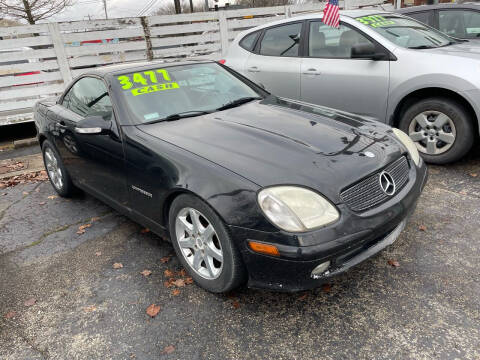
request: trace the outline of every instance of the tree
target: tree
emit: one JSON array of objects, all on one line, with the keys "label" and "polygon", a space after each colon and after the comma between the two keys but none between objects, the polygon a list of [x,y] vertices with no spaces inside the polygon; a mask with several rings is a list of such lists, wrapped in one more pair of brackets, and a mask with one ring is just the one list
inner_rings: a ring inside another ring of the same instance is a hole
[{"label": "tree", "polygon": [[74,0],[0,0],[0,13],[7,17],[25,20],[30,24],[35,24],[37,21],[48,18],[63,11],[67,7],[73,4]]},{"label": "tree", "polygon": [[[159,7],[154,13],[156,15],[172,15],[177,13],[174,2],[172,1],[171,3],[165,4]],[[180,2],[181,9],[181,13],[189,13],[191,12],[190,3],[189,1],[184,1]],[[202,4],[198,3],[197,4],[193,4],[193,8],[194,12],[204,11]]]}]

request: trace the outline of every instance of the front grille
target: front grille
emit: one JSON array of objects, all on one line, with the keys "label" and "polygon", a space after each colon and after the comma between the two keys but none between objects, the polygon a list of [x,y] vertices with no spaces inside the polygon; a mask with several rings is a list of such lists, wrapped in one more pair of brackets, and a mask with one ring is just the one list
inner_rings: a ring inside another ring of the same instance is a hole
[{"label": "front grille", "polygon": [[[381,204],[399,192],[405,185],[408,181],[409,177],[409,165],[406,157],[403,156],[392,163],[382,170],[366,178],[352,186],[341,192],[340,196],[342,200],[348,207],[354,211],[363,211]],[[396,186],[395,193],[391,195],[387,195],[382,189],[380,185],[380,174],[384,171],[389,173],[394,181]]]}]

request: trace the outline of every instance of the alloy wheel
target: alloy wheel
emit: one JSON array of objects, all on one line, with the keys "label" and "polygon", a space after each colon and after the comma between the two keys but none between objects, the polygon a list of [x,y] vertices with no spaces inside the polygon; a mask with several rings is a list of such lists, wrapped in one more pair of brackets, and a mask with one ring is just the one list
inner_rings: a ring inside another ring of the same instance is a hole
[{"label": "alloy wheel", "polygon": [[56,157],[53,151],[48,147],[47,147],[45,151],[45,165],[51,181],[57,190],[61,190],[64,182],[63,177],[63,173],[59,165]]},{"label": "alloy wheel", "polygon": [[218,278],[222,272],[223,264],[223,253],[221,245],[216,232],[212,224],[202,213],[195,209],[189,208],[184,208],[179,211],[175,220],[176,241],[177,241],[181,252],[190,267],[200,276],[208,280],[212,280]]},{"label": "alloy wheel", "polygon": [[432,155],[438,155],[446,152],[452,147],[456,139],[456,128],[451,118],[442,112],[430,110],[431,111],[425,111],[414,117],[410,123],[408,130],[408,133],[410,137],[415,143],[419,151],[425,154]]}]

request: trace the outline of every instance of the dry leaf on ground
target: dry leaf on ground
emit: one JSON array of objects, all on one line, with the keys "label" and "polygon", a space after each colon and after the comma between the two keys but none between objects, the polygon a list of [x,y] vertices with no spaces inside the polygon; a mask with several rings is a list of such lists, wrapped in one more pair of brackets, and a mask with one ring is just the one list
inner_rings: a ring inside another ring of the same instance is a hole
[{"label": "dry leaf on ground", "polygon": [[86,307],[85,307],[82,309],[86,312],[93,312],[97,310],[95,309],[97,309],[95,305],[91,305]]},{"label": "dry leaf on ground", "polygon": [[305,293],[299,297],[298,296],[298,300],[301,300],[302,301],[306,299],[308,295],[308,293]]},{"label": "dry leaf on ground", "polygon": [[398,261],[393,259],[389,259],[391,260],[388,260],[388,264],[392,266],[393,267],[399,267],[400,265]]},{"label": "dry leaf on ground", "polygon": [[123,264],[121,263],[115,263],[112,265],[113,269],[118,269],[123,268]]},{"label": "dry leaf on ground", "polygon": [[234,301],[232,304],[232,306],[236,309],[238,309],[240,307],[240,303],[238,301]]},{"label": "dry leaf on ground", "polygon": [[172,273],[172,271],[167,269],[167,270],[164,271],[164,275],[167,277],[173,277],[175,275],[173,271]]},{"label": "dry leaf on ground", "polygon": [[45,202],[40,202],[39,205],[45,205],[47,203]]},{"label": "dry leaf on ground", "polygon": [[56,195],[53,195],[46,197],[51,200],[55,199],[58,197]]},{"label": "dry leaf on ground", "polygon": [[93,222],[97,221],[101,219],[100,217],[92,217],[91,220],[91,222]]},{"label": "dry leaf on ground", "polygon": [[327,283],[326,283],[322,285],[322,290],[325,292],[330,292],[332,287],[332,285]]},{"label": "dry leaf on ground", "polygon": [[32,306],[36,304],[36,300],[35,298],[31,298],[29,299],[24,302],[24,306],[28,307]]},{"label": "dry leaf on ground", "polygon": [[95,256],[101,256],[102,254],[102,252],[101,251],[97,251],[95,254]]},{"label": "dry leaf on ground", "polygon": [[187,276],[187,273],[185,269],[183,267],[178,273],[178,275],[183,277]]},{"label": "dry leaf on ground", "polygon": [[189,277],[185,278],[185,284],[186,284],[188,285],[193,283],[193,279],[192,277]]},{"label": "dry leaf on ground", "polygon": [[470,173],[470,176],[472,177],[476,177],[479,175],[476,173]]},{"label": "dry leaf on ground", "polygon": [[179,289],[175,289],[172,291],[172,295],[174,296],[178,296],[180,294],[180,290]]},{"label": "dry leaf on ground", "polygon": [[163,257],[160,259],[161,263],[165,263],[169,262],[170,258],[170,256],[167,256]]},{"label": "dry leaf on ground", "polygon": [[428,228],[424,225],[420,225],[419,228],[420,231],[426,231],[427,229]]},{"label": "dry leaf on ground", "polygon": [[16,316],[16,312],[14,311],[9,311],[9,312],[5,314],[5,318],[8,319],[14,318]]},{"label": "dry leaf on ground", "polygon": [[141,274],[145,277],[147,277],[151,275],[152,273],[153,272],[147,269],[146,269],[141,272],[139,273]]},{"label": "dry leaf on ground", "polygon": [[142,234],[149,233],[150,231],[150,229],[146,228],[143,229],[139,232]]},{"label": "dry leaf on ground", "polygon": [[178,279],[174,281],[173,284],[178,287],[184,287],[185,285],[185,281],[182,279]]},{"label": "dry leaf on ground", "polygon": [[147,316],[148,315],[153,318],[159,313],[160,309],[160,305],[152,304],[146,309]]},{"label": "dry leaf on ground", "polygon": [[90,223],[86,224],[79,226],[78,231],[76,233],[80,235],[84,233],[85,233],[85,229],[91,227],[92,225],[93,224]]},{"label": "dry leaf on ground", "polygon": [[169,354],[174,352],[175,351],[175,347],[172,345],[168,345],[170,346],[166,346],[163,351],[162,354]]}]

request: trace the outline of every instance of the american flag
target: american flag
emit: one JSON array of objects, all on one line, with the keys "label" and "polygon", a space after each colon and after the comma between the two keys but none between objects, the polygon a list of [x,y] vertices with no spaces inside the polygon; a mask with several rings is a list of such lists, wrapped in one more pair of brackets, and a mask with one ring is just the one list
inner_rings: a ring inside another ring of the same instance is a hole
[{"label": "american flag", "polygon": [[336,28],[340,27],[339,26],[339,1],[337,0],[328,0],[328,2],[324,9],[323,23],[327,25]]}]

